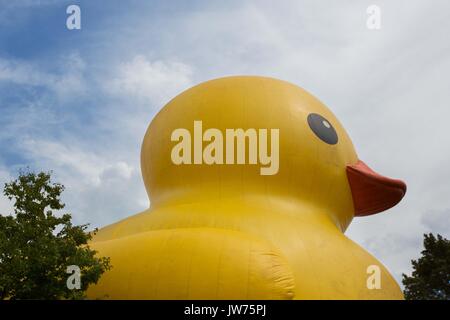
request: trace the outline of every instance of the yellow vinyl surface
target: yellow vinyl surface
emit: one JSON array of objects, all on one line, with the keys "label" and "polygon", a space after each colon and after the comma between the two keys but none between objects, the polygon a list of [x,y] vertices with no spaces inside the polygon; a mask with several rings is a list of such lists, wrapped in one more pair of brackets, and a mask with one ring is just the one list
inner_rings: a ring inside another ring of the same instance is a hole
[{"label": "yellow vinyl surface", "polygon": [[[101,229],[90,244],[101,255],[110,257],[113,268],[104,274],[98,284],[89,288],[88,298],[133,299],[403,299],[401,290],[393,278],[380,262],[343,234],[354,216],[352,196],[346,174],[346,166],[355,164],[358,159],[351,141],[341,124],[326,106],[306,91],[288,82],[262,77],[241,76],[223,78],[202,83],[182,93],[169,102],[155,117],[146,132],[142,146],[141,163],[142,175],[152,205],[149,209]],[[279,168],[276,174],[263,176],[260,172],[261,164],[173,164],[170,154],[176,142],[170,140],[172,132],[182,127],[193,133],[193,121],[202,121],[203,129],[215,128],[223,132],[230,128],[279,129]],[[312,113],[320,114],[332,124],[338,136],[338,142],[332,145],[323,142],[313,133],[307,122],[307,116]],[[367,268],[372,265],[380,266],[381,288],[372,290],[367,287]]]}]

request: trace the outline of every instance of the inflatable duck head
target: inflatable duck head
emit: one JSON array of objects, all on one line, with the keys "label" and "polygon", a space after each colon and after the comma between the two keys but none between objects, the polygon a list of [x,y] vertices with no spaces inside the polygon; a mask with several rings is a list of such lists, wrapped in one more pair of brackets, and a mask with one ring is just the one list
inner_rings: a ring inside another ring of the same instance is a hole
[{"label": "inflatable duck head", "polygon": [[[292,84],[269,78],[244,76],[223,78],[202,83],[182,93],[169,102],[155,117],[148,128],[142,145],[141,166],[144,180],[151,202],[149,209],[101,229],[90,245],[101,254],[110,257],[113,267],[87,295],[93,298],[106,296],[117,299],[402,299],[402,292],[393,278],[381,263],[343,234],[353,217],[374,214],[394,206],[406,193],[406,186],[402,181],[384,177],[374,172],[359,159],[348,135],[333,113],[320,101],[304,90]],[[374,290],[367,277],[371,269],[379,275],[380,290]]]},{"label": "inflatable duck head", "polygon": [[142,145],[141,164],[144,182],[153,207],[207,201],[243,201],[257,197],[282,201],[286,203],[300,203],[316,212],[326,212],[343,232],[354,217],[375,214],[393,206],[401,200],[406,191],[406,183],[377,174],[358,158],[350,138],[337,118],[323,103],[300,87],[287,82],[265,77],[247,76],[236,76],[217,79],[200,84],[182,93],[169,102],[157,115],[149,126]]}]

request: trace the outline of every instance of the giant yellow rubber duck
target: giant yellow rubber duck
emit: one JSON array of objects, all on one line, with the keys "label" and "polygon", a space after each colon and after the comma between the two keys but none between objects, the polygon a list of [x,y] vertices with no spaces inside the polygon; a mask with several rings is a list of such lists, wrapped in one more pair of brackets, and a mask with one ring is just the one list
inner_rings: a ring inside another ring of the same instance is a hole
[{"label": "giant yellow rubber duck", "polygon": [[[343,234],[354,217],[374,214],[385,210],[399,203],[406,191],[406,185],[401,181],[378,175],[358,158],[348,135],[333,113],[315,97],[299,87],[287,82],[265,77],[239,76],[216,79],[200,84],[182,93],[169,102],[153,119],[144,137],[141,155],[141,170],[151,205],[148,210],[101,229],[90,244],[104,256],[110,256],[112,267],[88,293],[89,298],[132,299],[403,299],[402,293],[397,283],[379,261]],[[375,286],[370,278],[378,276]]]}]

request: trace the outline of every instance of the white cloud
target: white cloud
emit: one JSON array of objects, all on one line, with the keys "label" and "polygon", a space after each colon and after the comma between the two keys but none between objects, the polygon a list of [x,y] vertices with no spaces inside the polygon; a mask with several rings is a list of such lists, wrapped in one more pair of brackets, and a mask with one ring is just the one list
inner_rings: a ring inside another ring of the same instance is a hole
[{"label": "white cloud", "polygon": [[43,70],[34,63],[11,59],[5,59],[0,57],[0,82],[9,83],[25,86],[41,86],[51,91],[60,99],[73,99],[73,97],[85,93],[86,89],[83,74],[85,67],[85,63],[77,53],[72,53],[57,62],[60,71],[51,73]]},{"label": "white cloud", "polygon": [[34,159],[44,164],[46,168],[50,168],[61,169],[61,171],[66,172],[75,173],[81,183],[99,185],[101,182],[100,176],[107,166],[104,161],[96,155],[91,153],[85,152],[72,146],[65,145],[61,142],[34,140],[31,139],[23,141],[22,146],[24,153]]},{"label": "white cloud", "polygon": [[95,152],[76,146],[71,145],[67,142],[38,140],[27,140],[22,143],[23,153],[33,159],[33,168],[40,170],[51,170],[54,176],[53,181],[61,182],[67,187],[64,196],[68,211],[72,212],[76,222],[81,223],[91,222],[96,227],[102,226],[121,217],[127,216],[147,208],[149,204],[141,180],[140,171],[125,161],[111,158],[106,149],[99,150]]},{"label": "white cloud", "polygon": [[35,70],[30,65],[11,60],[0,59],[0,81],[7,81],[19,84],[27,84],[31,85],[48,84],[48,76],[39,71]]},{"label": "white cloud", "polygon": [[106,82],[104,88],[107,92],[113,95],[121,95],[127,99],[140,100],[144,102],[159,103],[163,103],[182,90],[189,88],[191,81],[192,69],[187,65],[180,62],[159,60],[151,61],[142,55],[137,55],[130,61],[121,63],[118,67],[115,72],[114,78]]},{"label": "white cloud", "polygon": [[425,212],[422,216],[421,221],[428,229],[428,230],[433,232],[438,233],[447,238],[450,238],[450,209],[449,208],[442,210],[432,210]]},{"label": "white cloud", "polygon": [[103,170],[100,176],[101,181],[106,181],[115,180],[116,178],[123,179],[128,179],[132,176],[134,169],[126,163],[121,161],[109,166]]},{"label": "white cloud", "polygon": [[[5,197],[3,196],[3,192],[1,192],[0,201],[0,215],[7,215],[12,213],[13,211],[13,207],[12,202]],[[0,166],[0,181],[1,191],[3,191],[4,183],[11,182],[12,178],[8,170],[2,166]]]}]

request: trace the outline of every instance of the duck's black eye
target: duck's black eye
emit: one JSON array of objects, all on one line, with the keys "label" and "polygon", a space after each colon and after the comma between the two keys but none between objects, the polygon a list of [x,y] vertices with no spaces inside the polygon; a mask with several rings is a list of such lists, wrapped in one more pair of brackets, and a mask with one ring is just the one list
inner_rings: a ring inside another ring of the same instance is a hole
[{"label": "duck's black eye", "polygon": [[318,137],[323,141],[329,144],[333,145],[338,142],[338,137],[336,132],[331,123],[319,114],[310,113],[307,118],[308,123],[311,129],[316,135]]}]

